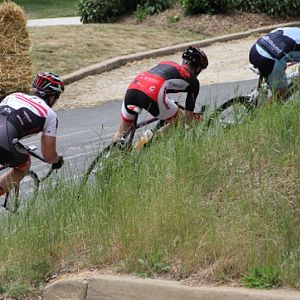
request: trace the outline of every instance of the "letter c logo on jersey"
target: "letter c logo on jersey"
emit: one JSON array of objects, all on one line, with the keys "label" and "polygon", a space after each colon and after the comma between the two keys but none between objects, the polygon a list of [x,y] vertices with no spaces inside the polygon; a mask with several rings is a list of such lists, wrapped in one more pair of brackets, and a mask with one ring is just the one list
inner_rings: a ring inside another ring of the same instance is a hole
[{"label": "letter c logo on jersey", "polygon": [[151,93],[155,93],[156,87],[155,86],[151,86],[150,85],[149,90]]}]

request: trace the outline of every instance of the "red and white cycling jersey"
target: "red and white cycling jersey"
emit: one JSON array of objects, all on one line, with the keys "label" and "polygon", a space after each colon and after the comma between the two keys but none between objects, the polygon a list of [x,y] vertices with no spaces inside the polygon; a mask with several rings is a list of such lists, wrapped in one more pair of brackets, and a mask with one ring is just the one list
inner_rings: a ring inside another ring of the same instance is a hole
[{"label": "red and white cycling jersey", "polygon": [[127,90],[123,104],[121,114],[122,119],[126,122],[130,122],[135,119],[135,112],[131,109],[135,106],[146,110],[151,114],[161,120],[169,120],[174,117],[175,117],[178,111],[178,107],[173,100],[168,94],[173,93],[183,92],[187,94],[185,104],[185,109],[189,111],[194,111],[196,99],[199,93],[200,85],[197,77],[184,66],[171,61],[163,61],[148,71],[140,74],[131,82]]},{"label": "red and white cycling jersey", "polygon": [[58,121],[56,113],[48,106],[44,100],[36,96],[29,95],[22,93],[13,93],[4,98],[0,104],[0,114],[5,116],[7,121],[14,125],[17,130],[18,134],[18,138],[20,138],[33,134],[41,132],[45,135],[55,137],[57,134],[57,129]]}]

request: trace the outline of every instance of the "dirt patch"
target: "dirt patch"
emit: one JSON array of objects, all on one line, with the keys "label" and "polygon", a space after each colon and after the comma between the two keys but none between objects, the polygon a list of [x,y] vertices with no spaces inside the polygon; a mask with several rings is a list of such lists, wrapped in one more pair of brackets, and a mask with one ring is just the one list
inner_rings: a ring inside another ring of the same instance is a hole
[{"label": "dirt patch", "polygon": [[[142,22],[131,16],[122,19],[119,21],[128,24],[138,24],[164,26],[172,28],[185,29],[203,34],[211,37],[216,36],[250,30],[259,27],[290,22],[299,21],[299,18],[293,17],[275,18],[263,13],[259,14],[250,13],[246,12],[234,11],[224,14],[219,14],[213,15],[209,14],[185,15],[180,7],[176,6],[159,14],[148,17]],[[174,22],[177,18],[178,22]]]}]

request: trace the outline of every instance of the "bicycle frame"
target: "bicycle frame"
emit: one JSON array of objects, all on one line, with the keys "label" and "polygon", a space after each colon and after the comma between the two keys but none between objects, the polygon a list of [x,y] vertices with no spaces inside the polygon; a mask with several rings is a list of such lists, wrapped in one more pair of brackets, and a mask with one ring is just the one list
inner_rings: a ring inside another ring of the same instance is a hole
[{"label": "bicycle frame", "polygon": [[[136,107],[131,108],[137,113],[132,126],[127,132],[125,132],[119,140],[108,145],[101,150],[97,155],[89,166],[86,172],[83,176],[80,185],[79,190],[79,194],[86,183],[90,175],[93,171],[102,158],[108,158],[110,151],[114,148],[118,148],[123,151],[132,149],[132,145],[136,131],[141,128],[154,123],[154,122],[158,122],[154,128],[154,132],[158,131],[161,128],[165,125],[170,123],[164,120],[159,120],[158,118],[154,117],[138,122],[138,118],[142,110],[140,107]],[[176,102],[176,103],[180,109],[184,110],[185,108]],[[203,114],[204,110],[199,113],[199,114]],[[205,108],[205,106],[202,107]]]},{"label": "bicycle frame", "polygon": [[122,150],[127,150],[131,148],[131,146],[136,130],[154,122],[159,120],[155,118],[148,119],[138,123],[137,122],[138,114],[132,126],[126,133],[125,132],[119,141],[117,141],[113,142],[102,149],[97,155],[89,166],[86,172],[83,176],[80,185],[79,191],[81,191],[86,182],[87,182],[88,178],[102,158],[106,156],[113,148],[117,148],[118,147]]},{"label": "bicycle frame", "polygon": [[[155,122],[159,122],[154,129],[157,130],[166,124],[166,121],[160,121],[158,118],[154,117],[138,122],[138,117],[141,113],[142,109],[138,107],[134,107],[133,110],[137,113],[132,126],[128,131],[123,134],[121,138],[117,141],[113,142],[102,149],[97,155],[89,166],[82,178],[79,189],[79,194],[86,183],[90,175],[93,171],[102,158],[108,158],[110,151],[114,148],[118,148],[123,151],[126,150],[131,150],[133,141],[136,131],[141,128],[151,124]],[[177,104],[181,109],[185,109],[183,107]]]}]

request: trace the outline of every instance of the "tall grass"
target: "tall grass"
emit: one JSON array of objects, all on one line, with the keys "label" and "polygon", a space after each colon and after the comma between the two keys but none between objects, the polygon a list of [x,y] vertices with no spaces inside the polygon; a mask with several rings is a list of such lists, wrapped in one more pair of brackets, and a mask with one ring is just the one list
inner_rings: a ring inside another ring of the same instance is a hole
[{"label": "tall grass", "polygon": [[237,281],[253,268],[269,266],[279,269],[280,283],[299,288],[300,260],[299,145],[299,103],[281,106],[275,104],[261,110],[241,126],[225,131],[212,131],[208,134],[202,125],[186,130],[180,126],[139,153],[120,156],[117,152],[98,173],[94,183],[88,185],[78,199],[76,183],[61,183],[57,188],[44,191],[28,208],[20,211],[19,215],[9,215],[1,219],[0,244],[0,282],[12,282],[27,286],[38,283],[54,273],[87,267],[112,267],[117,271],[136,273],[142,276],[153,276],[166,273],[176,278],[185,278],[195,274],[199,280],[219,282]]}]

